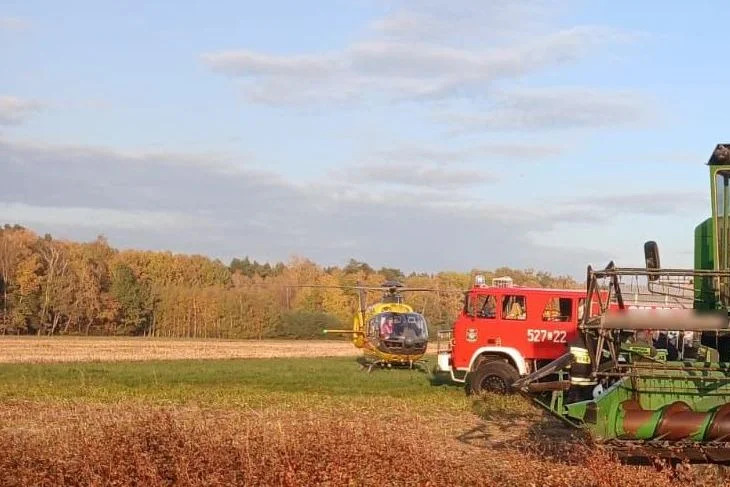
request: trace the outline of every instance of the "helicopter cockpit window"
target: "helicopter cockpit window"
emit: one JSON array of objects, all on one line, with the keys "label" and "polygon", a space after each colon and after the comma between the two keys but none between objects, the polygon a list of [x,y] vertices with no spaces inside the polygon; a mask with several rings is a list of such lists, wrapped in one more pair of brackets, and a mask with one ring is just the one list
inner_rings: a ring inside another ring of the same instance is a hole
[{"label": "helicopter cockpit window", "polygon": [[421,315],[416,313],[380,313],[370,320],[370,327],[377,330],[377,335],[382,339],[427,339],[428,336],[425,321]]},{"label": "helicopter cockpit window", "polygon": [[383,338],[387,338],[393,335],[394,329],[394,322],[392,314],[385,314],[381,315],[380,326],[379,325],[380,336]]}]

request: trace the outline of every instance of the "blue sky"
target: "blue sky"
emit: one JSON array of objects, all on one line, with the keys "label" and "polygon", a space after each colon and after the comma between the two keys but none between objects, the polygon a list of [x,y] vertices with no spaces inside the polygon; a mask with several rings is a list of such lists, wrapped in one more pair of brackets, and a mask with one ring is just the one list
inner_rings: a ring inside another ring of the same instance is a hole
[{"label": "blue sky", "polygon": [[0,219],[77,240],[105,234],[116,246],[200,253],[227,260],[244,254],[260,260],[285,260],[296,254],[327,264],[342,264],[352,257],[407,270],[465,270],[506,265],[582,275],[587,264],[639,265],[644,240],[658,239],[665,265],[688,266],[692,263],[692,230],[709,212],[706,160],[717,142],[730,142],[726,128],[728,68],[723,64],[726,3],[717,1],[673,6],[664,2],[334,0],[315,2],[90,2],[0,2]]}]

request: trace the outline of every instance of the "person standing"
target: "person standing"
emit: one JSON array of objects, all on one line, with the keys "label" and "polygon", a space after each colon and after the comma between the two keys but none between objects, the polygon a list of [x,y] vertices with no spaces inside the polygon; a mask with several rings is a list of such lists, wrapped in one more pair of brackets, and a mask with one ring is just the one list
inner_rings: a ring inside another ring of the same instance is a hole
[{"label": "person standing", "polygon": [[568,342],[569,351],[573,356],[573,362],[568,368],[570,375],[570,382],[571,386],[568,392],[568,402],[576,402],[592,398],[592,394],[593,388],[599,383],[592,373],[592,363],[586,340],[583,334],[579,332],[573,339]]}]

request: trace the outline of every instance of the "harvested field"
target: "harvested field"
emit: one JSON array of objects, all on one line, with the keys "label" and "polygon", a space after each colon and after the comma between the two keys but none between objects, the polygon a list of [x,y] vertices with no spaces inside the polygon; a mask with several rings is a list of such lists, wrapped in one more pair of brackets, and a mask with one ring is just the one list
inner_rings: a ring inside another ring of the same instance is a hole
[{"label": "harvested field", "polygon": [[719,485],[721,478],[716,473],[682,474],[678,478],[652,468],[619,465],[607,454],[578,441],[562,438],[560,444],[531,433],[529,427],[511,425],[508,439],[518,440],[512,444],[503,437],[475,445],[463,440],[464,434],[478,428],[488,440],[487,423],[471,416],[457,422],[451,414],[437,414],[426,419],[404,415],[396,422],[391,415],[364,410],[368,420],[363,423],[355,410],[272,411],[252,412],[248,411],[183,408],[141,408],[137,406],[45,405],[5,404],[0,411],[0,485],[14,486],[29,485],[265,485],[269,486],[352,485],[577,486],[662,486]]},{"label": "harvested field", "polygon": [[99,361],[134,361],[157,360],[254,358],[285,357],[332,357],[355,356],[359,353],[350,342],[335,340],[212,340],[104,337],[97,338],[81,337],[1,337],[0,342],[0,363],[80,362]]},{"label": "harvested field", "polygon": [[341,485],[590,486],[663,486],[724,485],[722,469],[667,469],[623,465],[576,432],[555,421],[519,396],[467,397],[461,387],[440,384],[423,372],[406,370],[360,373],[353,358],[295,358],[22,364],[0,365],[0,486],[195,485],[337,486]]}]

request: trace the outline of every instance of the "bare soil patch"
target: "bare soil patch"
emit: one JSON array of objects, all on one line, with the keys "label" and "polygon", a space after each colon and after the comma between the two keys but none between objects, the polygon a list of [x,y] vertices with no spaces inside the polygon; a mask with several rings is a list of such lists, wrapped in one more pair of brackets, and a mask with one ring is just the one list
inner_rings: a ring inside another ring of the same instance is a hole
[{"label": "bare soil patch", "polygon": [[279,357],[322,357],[357,356],[359,351],[348,342],[329,340],[212,340],[109,337],[94,338],[84,337],[0,337],[0,363],[121,361],[200,359],[264,358]]}]

